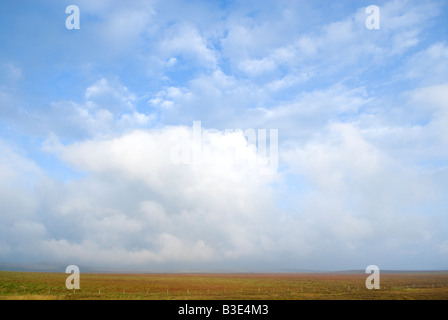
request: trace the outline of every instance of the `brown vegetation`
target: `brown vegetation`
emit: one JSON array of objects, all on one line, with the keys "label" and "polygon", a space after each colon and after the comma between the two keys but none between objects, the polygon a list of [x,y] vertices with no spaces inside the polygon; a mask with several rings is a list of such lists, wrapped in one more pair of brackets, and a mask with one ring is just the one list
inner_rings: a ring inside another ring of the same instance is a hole
[{"label": "brown vegetation", "polygon": [[50,273],[16,272],[2,271],[0,275],[0,299],[133,299],[180,300],[184,299],[193,300],[201,299],[222,300],[228,299],[255,300],[265,299],[270,300],[307,300],[324,299],[328,300],[347,299],[379,299],[383,300],[398,299],[448,299],[448,272],[381,274],[381,288],[377,290],[367,290],[365,286],[366,274],[340,274],[336,273],[320,274],[316,273],[304,274],[150,274],[81,274],[81,290],[71,291],[65,287],[65,281],[69,274],[62,273]]}]

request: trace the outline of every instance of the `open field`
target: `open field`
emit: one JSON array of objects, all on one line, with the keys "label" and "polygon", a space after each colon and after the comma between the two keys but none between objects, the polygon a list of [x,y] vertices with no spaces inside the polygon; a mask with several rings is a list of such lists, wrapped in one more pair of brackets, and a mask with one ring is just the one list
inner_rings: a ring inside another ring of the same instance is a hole
[{"label": "open field", "polygon": [[63,273],[44,273],[0,271],[0,299],[14,299],[63,300],[72,299],[107,300],[111,299],[192,300],[208,299],[213,300],[237,299],[246,300],[256,300],[260,299],[273,300],[279,299],[283,300],[324,299],[328,300],[347,299],[378,299],[382,300],[397,299],[448,299],[448,272],[414,273],[401,273],[381,274],[381,290],[366,290],[365,283],[368,274],[348,274],[336,273],[322,274],[318,273],[306,274],[149,274],[81,274],[80,281],[81,289],[73,292],[65,288],[65,280],[70,275]]}]

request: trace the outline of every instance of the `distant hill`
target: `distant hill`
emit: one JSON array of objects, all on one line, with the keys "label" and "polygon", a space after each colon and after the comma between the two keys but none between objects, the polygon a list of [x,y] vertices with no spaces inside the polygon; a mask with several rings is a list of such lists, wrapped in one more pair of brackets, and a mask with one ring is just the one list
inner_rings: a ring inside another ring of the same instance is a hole
[{"label": "distant hill", "polygon": [[[142,269],[104,268],[100,268],[78,265],[81,272],[90,273],[198,273],[252,273],[297,273],[348,274],[365,274],[365,270],[339,270],[331,271],[308,269],[292,268],[288,268],[270,271],[266,270],[257,271],[236,269],[228,269],[209,271],[201,270],[197,271],[187,270],[156,270]],[[0,271],[13,271],[36,272],[59,272],[64,273],[67,266],[68,265],[54,264],[44,262],[40,263],[29,264],[25,263],[0,263]],[[446,273],[448,270],[379,270],[383,274],[406,273]]]}]

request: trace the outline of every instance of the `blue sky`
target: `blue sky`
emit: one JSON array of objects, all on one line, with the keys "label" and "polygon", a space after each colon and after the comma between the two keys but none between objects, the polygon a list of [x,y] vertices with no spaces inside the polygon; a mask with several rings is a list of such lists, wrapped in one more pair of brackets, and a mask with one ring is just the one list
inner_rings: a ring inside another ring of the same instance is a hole
[{"label": "blue sky", "polygon": [[[330,270],[362,269],[373,263],[384,269],[448,269],[448,34],[446,1],[139,1],[20,1],[0,2],[0,263],[48,263],[108,268],[167,271],[276,271],[302,269]],[[267,176],[248,162],[172,163],[173,149],[191,150],[193,121],[201,121],[202,128],[219,131],[201,142],[204,151],[219,155],[230,148],[248,157],[256,157],[257,151],[241,134],[226,135],[224,129],[278,130],[278,168]],[[80,29],[67,30],[65,7],[74,4],[80,8]],[[369,4],[380,8],[380,30],[368,30],[365,25]]]}]

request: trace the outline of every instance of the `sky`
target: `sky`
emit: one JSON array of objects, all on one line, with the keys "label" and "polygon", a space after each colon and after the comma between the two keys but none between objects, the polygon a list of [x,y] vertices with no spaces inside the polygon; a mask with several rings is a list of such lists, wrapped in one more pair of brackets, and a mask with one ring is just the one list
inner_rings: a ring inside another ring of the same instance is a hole
[{"label": "sky", "polygon": [[[336,1],[230,1],[10,0],[0,1],[0,263],[72,265],[115,270],[237,272],[274,272],[304,270],[354,270],[376,265],[381,269],[433,270],[448,269],[448,3],[444,0]],[[77,18],[75,11],[65,9],[72,4],[79,8],[79,28],[72,28]],[[371,4],[378,7],[378,16],[366,10]],[[378,23],[378,29],[366,24],[366,20]]]}]

